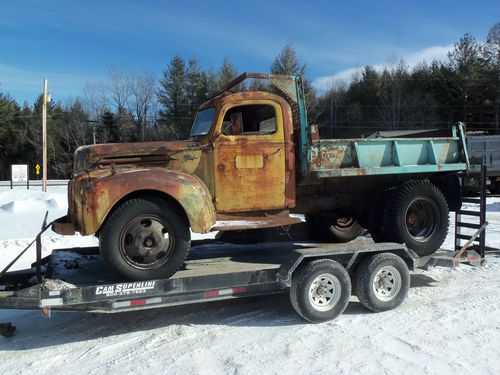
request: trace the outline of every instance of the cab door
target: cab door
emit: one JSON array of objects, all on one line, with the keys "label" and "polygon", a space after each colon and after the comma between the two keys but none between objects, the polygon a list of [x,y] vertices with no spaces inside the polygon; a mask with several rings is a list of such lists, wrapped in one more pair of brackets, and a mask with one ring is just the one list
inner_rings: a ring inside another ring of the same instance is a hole
[{"label": "cab door", "polygon": [[271,100],[242,100],[223,107],[216,128],[216,136],[214,144],[215,190],[215,205],[218,212],[242,212],[280,209],[285,207],[285,148],[282,110],[279,104]]}]

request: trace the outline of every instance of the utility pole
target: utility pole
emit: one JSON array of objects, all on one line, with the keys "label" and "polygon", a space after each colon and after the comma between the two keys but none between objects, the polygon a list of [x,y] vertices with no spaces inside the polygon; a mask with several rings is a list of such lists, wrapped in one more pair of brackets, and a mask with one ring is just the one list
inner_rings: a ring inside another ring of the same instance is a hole
[{"label": "utility pole", "polygon": [[42,191],[47,192],[47,79],[44,77],[43,101],[42,116],[42,178],[43,180]]}]

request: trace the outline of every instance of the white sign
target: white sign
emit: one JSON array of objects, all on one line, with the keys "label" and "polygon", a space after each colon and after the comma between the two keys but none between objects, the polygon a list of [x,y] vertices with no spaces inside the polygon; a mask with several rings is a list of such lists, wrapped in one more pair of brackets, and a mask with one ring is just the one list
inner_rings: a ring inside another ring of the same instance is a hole
[{"label": "white sign", "polygon": [[12,182],[27,182],[28,180],[28,165],[24,164],[20,165],[11,165],[11,178]]}]

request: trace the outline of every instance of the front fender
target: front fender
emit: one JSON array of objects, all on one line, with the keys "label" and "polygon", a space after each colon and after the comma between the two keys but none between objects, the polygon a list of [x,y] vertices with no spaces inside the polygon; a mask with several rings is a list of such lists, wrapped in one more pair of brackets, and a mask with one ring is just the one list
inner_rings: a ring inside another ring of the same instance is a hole
[{"label": "front fender", "polygon": [[210,192],[202,180],[192,175],[176,170],[161,168],[149,168],[119,172],[112,175],[90,177],[86,182],[82,181],[81,188],[74,193],[82,199],[75,199],[75,205],[76,227],[79,232],[85,235],[96,233],[99,229],[113,208],[121,201],[132,195],[158,193],[167,195],[172,198],[183,208],[193,232],[202,233],[208,232],[217,219]]}]

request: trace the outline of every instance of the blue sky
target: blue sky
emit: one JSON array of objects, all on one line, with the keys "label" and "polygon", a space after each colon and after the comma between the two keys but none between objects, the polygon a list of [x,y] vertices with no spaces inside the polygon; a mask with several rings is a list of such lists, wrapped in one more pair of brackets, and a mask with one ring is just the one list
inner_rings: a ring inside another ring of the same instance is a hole
[{"label": "blue sky", "polygon": [[324,87],[332,76],[347,77],[359,67],[366,65],[381,66],[393,56],[403,56],[411,65],[423,59],[444,58],[451,47],[465,32],[471,32],[478,40],[484,40],[491,25],[500,20],[500,1],[384,1],[247,1],[194,1],[190,0],[174,1],[115,1],[3,0],[0,6],[0,92],[7,92],[21,103],[25,100],[31,103],[41,90],[44,75],[49,79],[49,90],[57,101],[80,95],[86,82],[105,80],[109,70],[117,65],[131,70],[152,72],[159,76],[173,55],[179,53],[186,58],[197,57],[203,66],[218,68],[225,56],[229,57],[239,71],[267,71],[273,59],[287,42],[292,42],[302,61],[308,64],[310,77],[318,88]]}]

